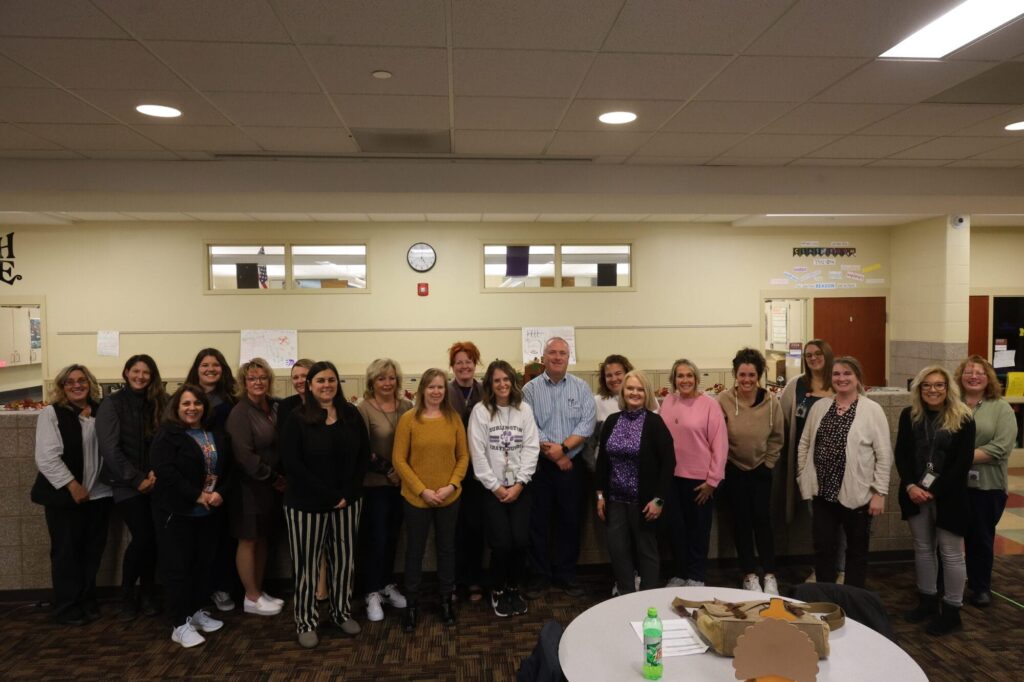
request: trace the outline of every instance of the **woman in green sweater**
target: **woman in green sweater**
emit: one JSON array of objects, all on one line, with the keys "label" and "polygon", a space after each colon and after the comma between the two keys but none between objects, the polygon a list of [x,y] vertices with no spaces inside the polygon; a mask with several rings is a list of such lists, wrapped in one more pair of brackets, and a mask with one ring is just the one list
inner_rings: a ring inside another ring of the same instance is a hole
[{"label": "woman in green sweater", "polygon": [[964,402],[972,409],[976,428],[973,459],[968,476],[968,521],[965,543],[967,576],[972,605],[984,608],[991,604],[990,586],[992,570],[995,530],[1003,512],[1008,498],[1008,460],[1017,439],[1017,428],[1015,416],[1009,403],[1001,397],[1002,392],[993,367],[987,360],[977,355],[972,355],[963,361],[955,372],[955,379],[960,387]]},{"label": "woman in green sweater", "polygon": [[404,499],[407,538],[405,572],[407,604],[402,623],[405,632],[412,632],[416,627],[418,612],[418,594],[421,580],[423,555],[430,526],[434,525],[442,623],[453,626],[456,619],[452,595],[455,569],[455,531],[462,481],[466,474],[469,460],[465,427],[460,417],[450,406],[445,371],[437,368],[427,370],[421,378],[417,391],[416,408],[403,414],[396,427],[392,463],[401,480],[402,495]]}]

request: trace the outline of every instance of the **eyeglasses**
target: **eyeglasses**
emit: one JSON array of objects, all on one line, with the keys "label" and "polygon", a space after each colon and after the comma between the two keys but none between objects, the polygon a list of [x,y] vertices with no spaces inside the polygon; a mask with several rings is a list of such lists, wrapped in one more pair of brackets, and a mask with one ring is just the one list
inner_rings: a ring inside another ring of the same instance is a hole
[{"label": "eyeglasses", "polygon": [[944,382],[938,382],[934,383],[921,383],[920,386],[923,391],[942,391],[946,390],[947,384]]},{"label": "eyeglasses", "polygon": [[961,376],[980,377],[984,377],[988,374],[983,370],[978,371],[964,371]]},{"label": "eyeglasses", "polygon": [[265,376],[247,376],[246,381],[253,383],[267,383],[269,379]]},{"label": "eyeglasses", "polygon": [[82,378],[84,379],[67,379],[63,382],[63,386],[67,387],[80,386],[89,386],[90,383],[88,379]]}]

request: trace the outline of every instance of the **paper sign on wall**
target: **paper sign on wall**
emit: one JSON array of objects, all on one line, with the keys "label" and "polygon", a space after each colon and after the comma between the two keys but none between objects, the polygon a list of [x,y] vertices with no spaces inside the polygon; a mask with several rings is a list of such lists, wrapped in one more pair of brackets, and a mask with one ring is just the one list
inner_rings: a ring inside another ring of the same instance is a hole
[{"label": "paper sign on wall", "polygon": [[240,361],[244,363],[256,357],[260,357],[268,361],[271,367],[277,369],[290,368],[295,362],[298,357],[296,330],[240,330]]},{"label": "paper sign on wall", "polygon": [[549,338],[560,337],[566,340],[569,345],[570,351],[569,364],[576,365],[576,354],[574,334],[574,327],[568,326],[564,327],[522,327],[522,357],[524,363],[530,363],[536,358],[542,358],[545,343]]},{"label": "paper sign on wall", "polygon": [[97,332],[97,355],[103,357],[119,357],[119,332],[112,330],[101,330]]}]

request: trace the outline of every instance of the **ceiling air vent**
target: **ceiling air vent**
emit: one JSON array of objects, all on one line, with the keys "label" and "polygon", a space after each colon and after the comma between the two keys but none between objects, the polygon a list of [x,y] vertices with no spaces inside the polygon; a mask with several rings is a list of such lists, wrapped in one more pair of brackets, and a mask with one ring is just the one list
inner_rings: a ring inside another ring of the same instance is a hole
[{"label": "ceiling air vent", "polygon": [[451,153],[450,139],[448,130],[436,131],[385,129],[350,129],[356,142],[364,153],[436,154],[447,154]]}]

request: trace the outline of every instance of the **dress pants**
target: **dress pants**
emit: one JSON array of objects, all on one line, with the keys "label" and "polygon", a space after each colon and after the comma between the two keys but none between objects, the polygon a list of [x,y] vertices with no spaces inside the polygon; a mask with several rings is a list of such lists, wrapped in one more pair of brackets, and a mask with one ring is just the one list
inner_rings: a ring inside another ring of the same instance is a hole
[{"label": "dress pants", "polygon": [[364,486],[363,503],[358,541],[359,550],[357,556],[357,589],[366,594],[379,591],[394,582],[394,568],[398,539],[403,519],[403,500],[401,496],[400,488],[391,486]]},{"label": "dress pants", "polygon": [[[532,506],[530,518],[530,566],[535,576],[543,579],[567,582],[575,580],[580,547],[582,484],[582,476],[585,466],[580,457],[573,458],[571,470],[563,471],[555,464],[541,455],[532,482]],[[554,528],[553,548],[549,551],[549,535],[553,524]]]},{"label": "dress pants", "polygon": [[774,537],[770,517],[770,502],[772,482],[772,470],[763,465],[749,471],[742,470],[727,462],[724,486],[724,492],[733,513],[734,537],[739,563],[744,574],[757,573],[757,565],[754,553],[755,540],[761,565],[765,573],[774,573],[775,567]]},{"label": "dress pants", "polygon": [[649,522],[644,519],[642,513],[643,507],[638,503],[626,503],[607,500],[605,510],[607,525],[607,537],[609,557],[620,595],[636,591],[634,575],[634,571],[638,572],[641,580],[640,589],[652,589],[659,584],[659,558],[657,536],[657,522]]},{"label": "dress pants", "polygon": [[991,591],[991,577],[992,573],[996,527],[1003,513],[1008,498],[1007,493],[1001,490],[983,490],[968,488],[969,504],[968,527],[965,537],[966,565],[969,588],[976,594]]},{"label": "dress pants", "polygon": [[77,609],[94,608],[96,604],[96,576],[106,544],[112,502],[109,497],[69,507],[45,506],[45,517],[51,545],[50,550],[52,581],[54,591],[53,612],[56,617],[73,614]]},{"label": "dress pants", "polygon": [[670,535],[674,558],[673,573],[675,577],[705,582],[707,561],[714,510],[714,496],[701,505],[696,504],[696,488],[705,481],[674,476],[674,495],[666,503],[670,505],[668,517],[670,525]]},{"label": "dress pants", "polygon": [[815,557],[815,571],[817,582],[834,583],[837,577],[836,558],[841,535],[845,531],[846,543],[846,570],[844,583],[851,586],[865,588],[871,523],[872,518],[868,513],[868,505],[855,509],[849,509],[837,502],[828,501],[816,495],[812,500],[813,507],[812,522],[812,535]]},{"label": "dress pants", "polygon": [[115,504],[115,508],[121,516],[129,530],[131,537],[123,558],[122,573],[122,586],[127,590],[134,588],[136,582],[140,582],[144,590],[152,590],[157,560],[157,542],[151,506],[151,499],[149,495],[139,494]]},{"label": "dress pants", "polygon": [[166,603],[173,625],[177,627],[184,624],[188,618],[208,602],[212,589],[212,568],[216,552],[218,521],[214,516],[221,512],[215,511],[206,516],[164,515],[157,512],[160,577],[163,583]]},{"label": "dress pants", "polygon": [[406,537],[407,541],[405,563],[405,580],[406,594],[411,604],[415,605],[418,600],[422,579],[422,563],[430,525],[434,526],[435,547],[439,593],[443,599],[450,596],[454,588],[455,574],[455,540],[456,526],[461,499],[457,500],[448,506],[423,508],[412,505],[405,500]]},{"label": "dress pants", "polygon": [[504,503],[498,500],[492,492],[486,491],[486,497],[482,500],[487,539],[491,549],[490,574],[491,588],[495,590],[503,590],[507,588],[518,588],[525,580],[525,564],[529,541],[529,528],[532,492],[530,486],[525,486],[516,501],[509,503]]}]

